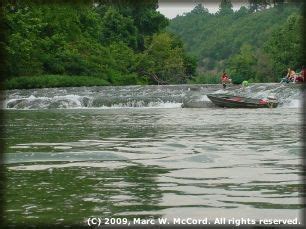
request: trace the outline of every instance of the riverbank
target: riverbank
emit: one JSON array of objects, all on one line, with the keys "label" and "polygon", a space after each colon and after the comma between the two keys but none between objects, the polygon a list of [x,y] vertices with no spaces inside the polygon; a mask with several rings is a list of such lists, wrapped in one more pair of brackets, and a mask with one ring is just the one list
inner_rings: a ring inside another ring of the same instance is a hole
[{"label": "riverbank", "polygon": [[[130,84],[126,81],[126,85],[121,82],[116,81],[110,82],[101,78],[93,76],[87,76],[65,75],[39,75],[37,76],[27,76],[15,77],[8,79],[4,82],[4,86],[5,90],[20,89],[29,89],[50,88],[54,88],[77,87],[81,87],[104,86],[120,86],[141,85],[145,85],[149,86],[149,84],[143,82],[138,84]],[[198,81],[200,82],[196,82],[190,83],[193,85],[199,85],[201,84],[206,85],[206,82]],[[211,85],[215,83],[207,83],[207,85]]]},{"label": "riverbank", "polygon": [[[91,76],[55,75],[41,75],[37,76],[28,76],[16,77],[8,79],[4,82],[4,87],[6,90],[19,89],[23,89],[54,88],[77,87],[81,87],[104,86],[129,86],[129,84],[125,85],[119,84],[115,82],[110,82],[100,78]],[[218,85],[217,88],[221,84],[208,84],[210,83],[204,84],[199,82],[197,83],[195,82],[191,84],[177,84],[180,85],[195,85],[199,86],[206,85]],[[258,84],[274,84],[272,83],[255,83]],[[240,87],[239,83],[234,85],[235,86]],[[157,85],[146,85],[149,86],[159,86]],[[142,85],[141,83],[136,85]],[[170,84],[166,86],[171,86]]]}]

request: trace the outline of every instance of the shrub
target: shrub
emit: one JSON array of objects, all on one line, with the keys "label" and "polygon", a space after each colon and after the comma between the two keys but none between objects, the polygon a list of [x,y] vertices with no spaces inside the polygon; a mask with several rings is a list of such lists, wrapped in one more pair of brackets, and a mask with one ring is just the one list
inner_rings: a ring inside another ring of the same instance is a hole
[{"label": "shrub", "polygon": [[55,87],[68,87],[91,86],[106,86],[110,85],[110,83],[102,79],[97,77],[87,76],[77,76],[57,75],[44,75],[40,76],[33,76],[29,77],[27,76],[11,78],[5,81],[4,85],[5,89],[9,90],[10,89],[24,89],[50,87],[48,88]]}]

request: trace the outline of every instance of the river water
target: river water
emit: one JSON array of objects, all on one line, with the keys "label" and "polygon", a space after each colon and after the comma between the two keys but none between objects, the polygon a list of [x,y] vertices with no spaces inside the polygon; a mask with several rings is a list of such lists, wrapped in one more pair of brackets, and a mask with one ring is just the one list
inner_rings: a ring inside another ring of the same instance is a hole
[{"label": "river water", "polygon": [[[97,88],[69,89],[18,90],[8,92],[6,98],[6,150],[5,155],[6,189],[5,219],[7,224],[86,224],[87,217],[119,217],[131,220],[136,217],[144,219],[165,217],[170,220],[177,217],[199,219],[206,217],[213,221],[216,217],[262,219],[296,219],[301,223],[302,200],[302,143],[301,136],[302,114],[299,88],[256,85],[253,89],[253,95],[258,97],[274,92],[281,100],[280,108],[273,109],[226,109],[210,106],[206,108],[184,109],[179,106],[183,99],[201,99],[206,101],[205,92],[217,91],[219,86],[206,87],[200,86],[176,86],[164,88],[158,91],[156,87],[126,87],[106,89],[113,92],[114,99],[96,96]],[[232,92],[241,90],[233,87]],[[137,88],[138,94],[134,93]]]}]

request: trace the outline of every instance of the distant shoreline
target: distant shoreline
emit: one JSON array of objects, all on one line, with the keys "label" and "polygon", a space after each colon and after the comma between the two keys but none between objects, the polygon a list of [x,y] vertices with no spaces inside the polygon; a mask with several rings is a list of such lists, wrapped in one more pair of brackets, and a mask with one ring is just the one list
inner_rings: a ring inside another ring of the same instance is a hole
[{"label": "distant shoreline", "polygon": [[[220,84],[169,84],[167,85],[93,85],[87,86],[89,85],[72,86],[68,86],[48,87],[43,87],[23,88],[18,88],[4,89],[4,91],[21,90],[41,90],[53,88],[55,89],[58,88],[79,88],[83,87],[98,88],[109,88],[113,87],[118,89],[128,87],[147,87],[166,88],[177,87],[179,86],[183,88],[181,89],[192,90],[199,90],[202,88],[211,88],[222,89],[222,85]],[[300,87],[304,84],[296,84],[292,83],[286,84],[282,84],[275,82],[268,82],[266,83],[249,83],[249,86],[256,85],[269,85],[274,86],[281,85],[293,87]],[[232,84],[227,86],[227,89],[236,89],[241,87],[241,84]]]}]

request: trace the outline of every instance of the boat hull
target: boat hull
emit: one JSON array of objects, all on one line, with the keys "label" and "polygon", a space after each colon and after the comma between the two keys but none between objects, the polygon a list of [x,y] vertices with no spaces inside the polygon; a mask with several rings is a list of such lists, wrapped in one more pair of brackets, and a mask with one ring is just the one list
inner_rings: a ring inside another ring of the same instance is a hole
[{"label": "boat hull", "polygon": [[278,102],[274,101],[270,101],[266,102],[263,100],[259,99],[255,99],[243,97],[229,95],[221,94],[211,94],[206,96],[216,105],[220,107],[237,108],[275,108],[278,106]]}]

